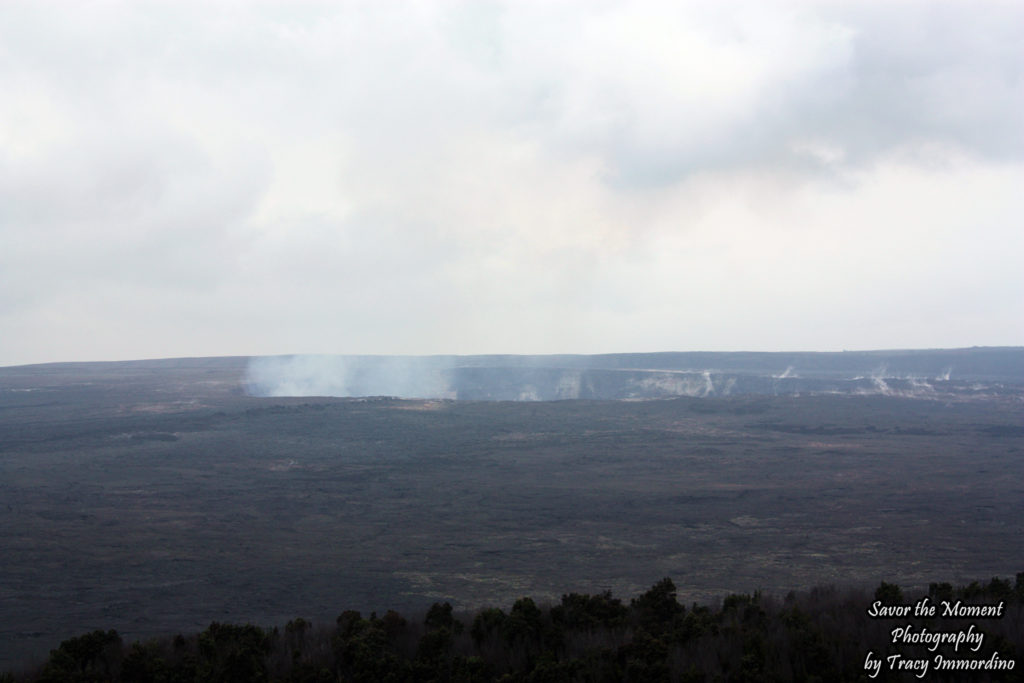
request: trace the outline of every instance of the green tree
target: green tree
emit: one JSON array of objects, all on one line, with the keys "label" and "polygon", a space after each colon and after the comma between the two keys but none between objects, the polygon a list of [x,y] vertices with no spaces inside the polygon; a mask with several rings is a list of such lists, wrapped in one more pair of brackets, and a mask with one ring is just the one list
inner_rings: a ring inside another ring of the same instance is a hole
[{"label": "green tree", "polygon": [[147,644],[134,643],[122,663],[120,680],[124,683],[162,683],[170,679],[170,669],[159,648],[155,641]]},{"label": "green tree", "polygon": [[874,595],[875,599],[887,605],[894,605],[901,604],[903,600],[903,595],[900,587],[896,584],[892,584],[882,581],[876,590]]},{"label": "green tree", "polygon": [[471,635],[476,646],[480,648],[485,641],[492,639],[496,636],[504,633],[507,616],[500,608],[488,608],[479,612],[474,619],[471,629]]},{"label": "green tree", "polygon": [[592,595],[571,593],[562,597],[561,604],[551,609],[551,618],[557,624],[567,628],[579,630],[594,630],[600,628],[611,628],[624,625],[629,611],[619,599],[612,597],[610,590],[600,594]]},{"label": "green tree", "polygon": [[659,634],[673,628],[685,613],[685,608],[677,601],[676,587],[670,578],[664,578],[643,594],[631,601],[631,607],[638,624],[653,634]]},{"label": "green tree", "polygon": [[334,637],[333,644],[342,680],[351,681],[358,683],[394,683],[407,680],[409,669],[408,662],[398,658],[389,646],[388,625],[391,621],[379,620],[373,613],[369,619],[361,619],[359,612],[347,611],[338,618],[338,630]]},{"label": "green tree", "polygon": [[57,649],[53,650],[40,678],[43,683],[66,681],[76,683],[88,683],[113,680],[119,673],[122,643],[121,638],[115,630],[104,631],[97,630],[78,637],[63,641]]},{"label": "green tree", "polygon": [[197,674],[198,680],[223,683],[240,683],[266,681],[268,677],[267,673],[266,658],[270,650],[270,641],[267,633],[255,626],[248,624],[242,626],[213,622],[198,638],[199,658]]}]

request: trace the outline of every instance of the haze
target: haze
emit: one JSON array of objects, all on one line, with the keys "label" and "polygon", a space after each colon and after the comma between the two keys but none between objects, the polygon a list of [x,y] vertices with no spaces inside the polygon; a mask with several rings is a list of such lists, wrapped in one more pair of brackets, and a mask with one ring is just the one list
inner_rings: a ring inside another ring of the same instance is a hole
[{"label": "haze", "polygon": [[262,354],[592,353],[663,350],[820,350],[1018,345],[1024,343],[1022,239],[1024,8],[1015,2],[459,3],[13,3],[0,4],[0,365],[53,361]]}]

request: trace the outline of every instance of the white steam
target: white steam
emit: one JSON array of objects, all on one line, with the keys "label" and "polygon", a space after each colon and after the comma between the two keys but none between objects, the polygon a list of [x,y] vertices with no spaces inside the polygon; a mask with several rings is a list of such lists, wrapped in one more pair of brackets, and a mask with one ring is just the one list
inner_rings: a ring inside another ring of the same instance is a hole
[{"label": "white steam", "polygon": [[782,374],[774,375],[773,376],[774,379],[785,379],[789,378],[798,377],[798,376],[795,372],[795,366],[789,365]]},{"label": "white steam", "polygon": [[245,380],[247,389],[252,395],[277,397],[292,396],[393,396],[401,398],[455,398],[450,379],[451,360],[441,357],[336,356],[311,355],[259,357],[250,359]]},{"label": "white steam", "polygon": [[718,356],[727,364],[712,370],[687,362],[697,360],[707,363],[707,356],[622,354],[605,356],[338,356],[312,355],[251,358],[245,377],[245,388],[251,395],[269,397],[298,397],[321,396],[344,397],[387,396],[408,399],[509,400],[521,401],[647,399],[678,397],[720,397],[742,394],[840,393],[935,399],[963,394],[963,381],[951,382],[952,366],[945,363],[894,363],[874,361],[872,370],[866,363],[852,369],[844,356],[837,356],[843,367],[796,370],[793,363],[779,374],[773,358],[761,358]]}]

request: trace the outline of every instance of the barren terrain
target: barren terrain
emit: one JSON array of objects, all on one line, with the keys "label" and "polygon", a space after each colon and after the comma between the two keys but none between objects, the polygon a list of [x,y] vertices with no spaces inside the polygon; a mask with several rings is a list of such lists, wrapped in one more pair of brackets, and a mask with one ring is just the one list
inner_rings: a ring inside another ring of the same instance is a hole
[{"label": "barren terrain", "polygon": [[876,585],[882,579],[909,587],[1011,575],[1024,569],[1024,423],[1020,392],[1012,386],[990,396],[960,400],[873,395],[750,395],[634,401],[505,402],[334,398],[255,398],[243,392],[244,358],[0,368],[0,670],[43,655],[63,639],[96,628],[116,628],[127,639],[205,628],[213,620],[273,625],[298,616],[331,621],[341,610],[415,610],[443,598],[462,608],[508,603],[521,595],[554,600],[568,590],[634,595],[666,575],[674,578],[683,602],[713,600],[728,592],[762,590],[779,593],[820,584]]}]

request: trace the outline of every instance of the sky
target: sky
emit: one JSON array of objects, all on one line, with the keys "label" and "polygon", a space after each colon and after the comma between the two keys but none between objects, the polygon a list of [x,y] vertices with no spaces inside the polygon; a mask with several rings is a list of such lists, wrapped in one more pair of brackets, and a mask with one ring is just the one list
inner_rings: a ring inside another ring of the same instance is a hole
[{"label": "sky", "polygon": [[1024,344],[1024,3],[1008,2],[611,2],[604,0],[476,2],[51,2],[4,0],[0,5],[0,366],[42,362],[262,354],[440,354],[941,348]]}]

